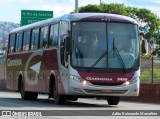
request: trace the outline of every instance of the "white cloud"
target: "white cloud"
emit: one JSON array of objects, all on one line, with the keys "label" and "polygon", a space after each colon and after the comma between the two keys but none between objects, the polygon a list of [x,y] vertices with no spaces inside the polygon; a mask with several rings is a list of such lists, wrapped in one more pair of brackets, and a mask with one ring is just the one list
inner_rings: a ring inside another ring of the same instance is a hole
[{"label": "white cloud", "polygon": [[0,21],[12,22],[19,23],[20,23],[20,15],[15,16],[17,15],[13,15],[11,16],[2,16],[0,17]]},{"label": "white cloud", "polygon": [[50,10],[54,11],[54,17],[58,17],[64,15],[64,14],[68,14],[75,9],[74,8],[73,6],[59,5],[55,5],[53,6],[49,5],[45,5],[41,7],[43,8],[41,9],[46,10]]},{"label": "white cloud", "polygon": [[3,0],[3,2],[1,1],[0,5],[0,9],[6,8],[12,4],[15,0]]},{"label": "white cloud", "polygon": [[147,9],[151,10],[152,12],[153,13],[160,17],[160,12],[159,7],[149,6],[147,6]]},{"label": "white cloud", "polygon": [[160,3],[160,0],[155,0],[155,2]]},{"label": "white cloud", "polygon": [[85,6],[89,4],[100,4],[100,0],[79,0],[79,6]]},{"label": "white cloud", "polygon": [[22,0],[23,3],[28,4],[33,0]]}]

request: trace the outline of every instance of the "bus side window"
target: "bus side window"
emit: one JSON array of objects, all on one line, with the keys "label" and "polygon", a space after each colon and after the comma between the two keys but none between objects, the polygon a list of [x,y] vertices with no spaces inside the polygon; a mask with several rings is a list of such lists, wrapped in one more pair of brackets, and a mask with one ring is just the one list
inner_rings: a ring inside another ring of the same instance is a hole
[{"label": "bus side window", "polygon": [[24,34],[23,47],[23,51],[28,51],[29,50],[30,36],[30,31],[25,31]]},{"label": "bus side window", "polygon": [[40,48],[47,48],[48,46],[48,39],[49,27],[47,25],[46,27],[42,27],[41,29],[40,38]]},{"label": "bus side window", "polygon": [[34,50],[38,49],[38,45],[39,35],[39,28],[32,30],[32,35],[31,46],[31,50]]},{"label": "bus side window", "polygon": [[22,32],[18,33],[17,32],[16,43],[16,52],[17,52],[21,51],[22,47]]},{"label": "bus side window", "polygon": [[56,46],[58,45],[58,37],[59,25],[57,24],[53,24],[55,25],[51,25],[50,32],[49,43],[49,47]]},{"label": "bus side window", "polygon": [[14,52],[15,39],[15,34],[11,34],[10,37],[9,41],[9,45],[8,52],[10,53]]}]

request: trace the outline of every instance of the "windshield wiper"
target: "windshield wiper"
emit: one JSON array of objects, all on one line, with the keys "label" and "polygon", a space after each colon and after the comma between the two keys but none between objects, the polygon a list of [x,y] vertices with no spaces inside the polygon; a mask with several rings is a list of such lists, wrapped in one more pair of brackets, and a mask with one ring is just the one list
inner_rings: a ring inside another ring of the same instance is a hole
[{"label": "windshield wiper", "polygon": [[[116,56],[121,66],[125,72],[128,72],[128,70],[125,65],[123,60],[117,48],[116,46],[115,48],[114,41],[114,37],[113,40],[113,52],[116,51]],[[102,57],[103,59],[105,55],[108,55],[108,52],[106,51],[94,62],[88,70],[89,72],[91,69],[92,68],[99,63],[102,59]]]},{"label": "windshield wiper", "polygon": [[114,37],[113,40],[113,53],[115,50],[117,55],[116,56],[121,66],[125,72],[128,72],[128,69],[127,69],[123,60],[117,48],[114,44]]},{"label": "windshield wiper", "polygon": [[104,59],[104,57],[108,52],[105,51],[98,59],[94,62],[88,70],[90,71],[91,69],[92,68],[102,60],[103,57]]}]

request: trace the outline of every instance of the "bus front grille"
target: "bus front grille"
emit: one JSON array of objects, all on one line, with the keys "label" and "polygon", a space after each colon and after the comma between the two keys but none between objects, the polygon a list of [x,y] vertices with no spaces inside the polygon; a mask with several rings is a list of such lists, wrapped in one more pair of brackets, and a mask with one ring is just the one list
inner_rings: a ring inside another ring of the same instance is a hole
[{"label": "bus front grille", "polygon": [[94,85],[107,86],[116,86],[124,84],[122,83],[104,83],[94,82],[90,82]]},{"label": "bus front grille", "polygon": [[124,94],[129,90],[95,90],[85,89],[84,88],[85,92],[93,94]]}]

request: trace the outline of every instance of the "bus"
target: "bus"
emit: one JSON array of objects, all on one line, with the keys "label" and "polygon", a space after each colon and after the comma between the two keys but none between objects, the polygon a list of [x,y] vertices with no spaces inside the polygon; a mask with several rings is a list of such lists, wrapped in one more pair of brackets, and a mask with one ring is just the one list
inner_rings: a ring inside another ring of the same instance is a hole
[{"label": "bus", "polygon": [[38,94],[42,93],[47,94],[50,98],[54,98],[54,103],[59,104],[64,104],[66,100],[72,101],[76,101],[80,98],[96,98],[105,99],[109,105],[118,105],[121,96],[139,96],[140,74],[140,56],[139,35],[138,24],[134,19],[124,16],[105,13],[77,13],[75,14],[68,14],[57,18],[53,18],[28,25],[17,28],[11,31],[9,35],[9,39],[6,66],[7,66],[6,83],[7,88],[14,91],[19,91],[22,99],[29,100],[37,100]]}]

